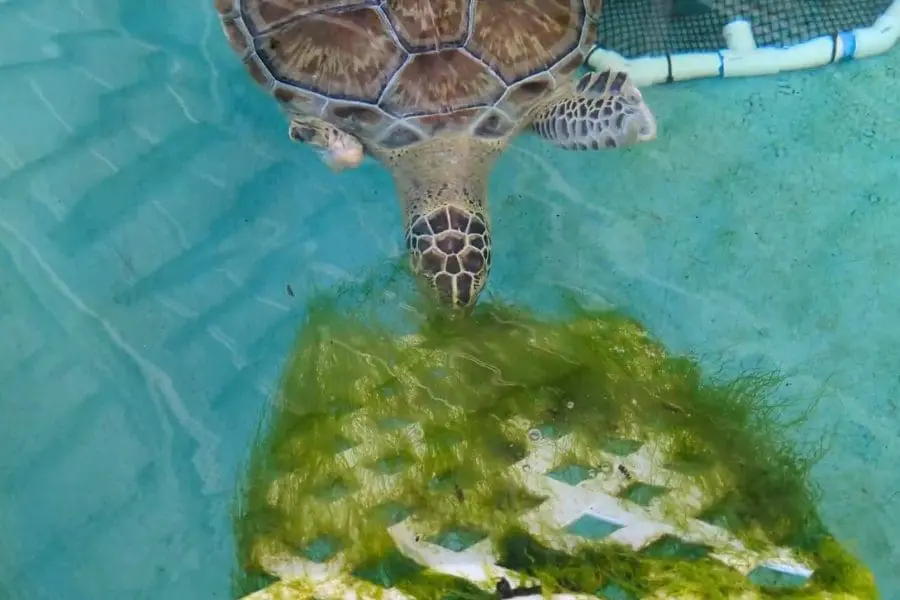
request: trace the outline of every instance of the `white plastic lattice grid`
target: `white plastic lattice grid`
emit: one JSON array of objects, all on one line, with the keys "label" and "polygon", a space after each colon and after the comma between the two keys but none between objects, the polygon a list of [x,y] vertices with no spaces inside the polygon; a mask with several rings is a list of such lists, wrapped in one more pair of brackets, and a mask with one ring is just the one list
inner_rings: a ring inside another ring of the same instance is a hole
[{"label": "white plastic lattice grid", "polygon": [[[529,431],[529,453],[510,467],[531,493],[547,499],[521,516],[521,524],[538,540],[556,551],[573,551],[587,541],[593,544],[619,543],[637,551],[656,551],[688,560],[690,555],[711,557],[739,571],[757,584],[794,587],[804,584],[813,574],[813,569],[787,548],[750,549],[724,528],[698,518],[702,511],[715,504],[690,475],[665,467],[661,444],[616,440],[599,453],[610,468],[590,468],[558,462],[580,442],[571,434],[551,436],[518,418],[507,423],[512,430]],[[413,515],[387,528],[400,553],[436,573],[462,578],[487,591],[495,592],[503,579],[522,589],[538,585],[538,581],[500,566],[488,537],[469,543],[458,536],[441,544],[419,531]],[[292,554],[265,554],[260,560],[265,570],[285,583],[303,582],[317,600],[378,598],[404,600],[413,598],[398,589],[385,588],[348,574],[341,551],[322,563]],[[379,451],[378,443],[369,437],[366,441],[339,454],[359,477],[360,486],[337,501],[353,503],[354,494],[363,493],[389,498],[401,473],[384,473],[365,467]],[[276,584],[248,596],[244,600],[300,600],[300,596],[288,585]],[[423,431],[417,423],[405,426],[405,433],[414,447],[422,448]],[[374,431],[365,418],[348,421],[348,435]],[[269,499],[274,505],[286,482],[277,480],[270,489]],[[557,599],[596,598],[593,594],[554,594]],[[543,598],[536,586],[534,594],[515,593],[516,597]],[[675,503],[683,519],[666,510]],[[608,598],[626,597],[613,589]]]}]

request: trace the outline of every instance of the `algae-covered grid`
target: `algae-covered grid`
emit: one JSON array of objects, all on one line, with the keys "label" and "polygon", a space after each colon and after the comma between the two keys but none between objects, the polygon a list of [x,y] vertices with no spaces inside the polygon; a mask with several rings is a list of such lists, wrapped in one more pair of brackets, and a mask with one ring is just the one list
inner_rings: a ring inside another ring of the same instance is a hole
[{"label": "algae-covered grid", "polygon": [[[829,535],[818,516],[807,473],[817,453],[796,449],[786,428],[778,422],[772,393],[778,378],[754,373],[728,382],[705,381],[698,366],[686,358],[669,356],[636,322],[615,313],[580,310],[559,319],[541,319],[525,312],[485,303],[467,319],[422,318],[399,334],[395,323],[325,305],[313,308],[285,369],[279,396],[254,448],[236,510],[236,534],[240,568],[236,578],[238,595],[265,585],[259,553],[275,552],[324,561],[339,552],[349,574],[380,589],[395,587],[418,599],[497,597],[461,578],[437,574],[400,553],[387,528],[409,518],[424,538],[457,552],[488,539],[501,565],[539,580],[542,594],[567,591],[607,597],[645,598],[661,592],[703,598],[737,597],[746,592],[772,598],[877,597],[870,573]],[[747,576],[710,556],[710,549],[669,536],[638,550],[608,540],[616,531],[615,523],[571,523],[566,531],[584,540],[577,548],[555,549],[552,534],[544,537],[523,526],[522,516],[540,507],[545,499],[531,491],[515,466],[538,440],[569,439],[547,476],[575,487],[600,475],[622,477],[620,499],[643,506],[663,506],[673,523],[696,517],[729,530],[750,549],[785,545],[815,568],[814,576],[797,586]],[[654,440],[669,470],[691,478],[703,491],[704,506],[684,508],[662,486],[641,481],[627,466],[630,455]]]}]

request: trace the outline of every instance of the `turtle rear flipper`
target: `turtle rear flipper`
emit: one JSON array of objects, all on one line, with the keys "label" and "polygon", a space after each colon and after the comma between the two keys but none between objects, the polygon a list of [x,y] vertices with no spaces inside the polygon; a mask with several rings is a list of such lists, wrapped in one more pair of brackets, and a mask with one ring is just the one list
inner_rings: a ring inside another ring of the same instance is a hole
[{"label": "turtle rear flipper", "polygon": [[573,87],[559,95],[536,111],[532,124],[533,130],[543,138],[564,149],[581,150],[626,147],[655,139],[657,132],[656,118],[644,102],[640,92],[625,72],[606,69],[602,72],[585,74]]}]

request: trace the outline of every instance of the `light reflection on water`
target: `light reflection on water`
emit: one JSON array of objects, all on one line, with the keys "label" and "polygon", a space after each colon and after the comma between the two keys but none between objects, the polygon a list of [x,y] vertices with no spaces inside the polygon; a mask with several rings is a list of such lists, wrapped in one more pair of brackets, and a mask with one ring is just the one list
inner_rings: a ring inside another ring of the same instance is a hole
[{"label": "light reflection on water", "polygon": [[[227,515],[235,474],[313,289],[356,277],[402,250],[399,214],[388,174],[372,164],[336,178],[310,152],[289,141],[273,103],[255,88],[225,44],[211,7],[202,3],[11,0],[0,6],[0,101],[4,116],[0,132],[0,335],[3,418],[0,424],[0,577],[22,598],[225,598],[232,553]],[[774,367],[790,372],[795,389],[824,396],[804,437],[835,428],[835,450],[816,471],[829,524],[850,544],[857,543],[886,590],[900,587],[889,565],[900,563],[888,515],[900,508],[898,427],[895,329],[900,291],[893,271],[900,211],[893,176],[900,130],[887,127],[900,94],[890,57],[824,71],[751,81],[707,82],[645,91],[661,122],[660,141],[629,152],[568,154],[524,138],[503,158],[491,183],[496,252],[490,292],[504,299],[540,307],[552,304],[550,285],[562,286],[593,302],[621,307],[643,320],[673,351],[690,351],[713,362]]]}]

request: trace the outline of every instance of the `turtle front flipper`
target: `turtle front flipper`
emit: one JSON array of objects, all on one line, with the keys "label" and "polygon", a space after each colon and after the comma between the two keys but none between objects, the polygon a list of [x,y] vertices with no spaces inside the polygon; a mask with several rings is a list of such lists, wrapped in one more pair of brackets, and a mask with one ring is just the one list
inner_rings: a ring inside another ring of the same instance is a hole
[{"label": "turtle front flipper", "polygon": [[291,139],[310,144],[323,152],[323,159],[332,170],[339,172],[345,169],[358,167],[362,162],[365,155],[363,145],[356,137],[321,119],[314,117],[294,117],[289,126],[289,135]]},{"label": "turtle front flipper", "polygon": [[532,122],[532,128],[538,135],[562,148],[572,150],[583,150],[624,147],[655,139],[657,131],[656,119],[644,101],[640,92],[625,72],[608,70],[586,74],[570,89],[557,96],[536,110]]}]

